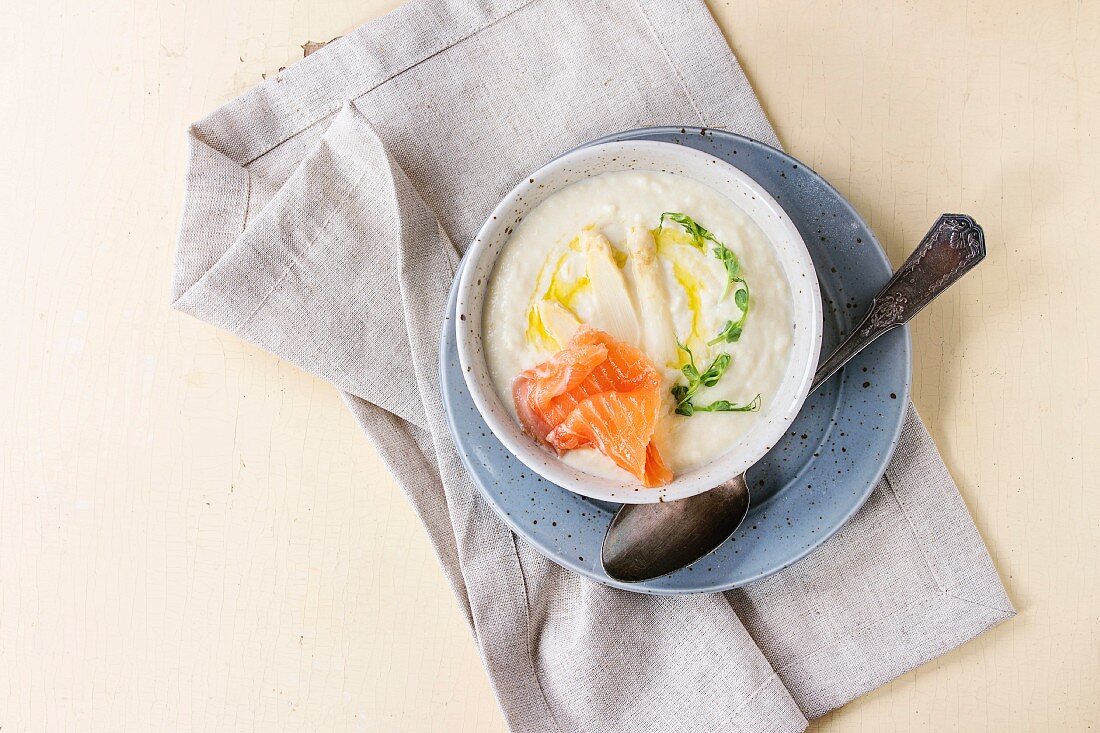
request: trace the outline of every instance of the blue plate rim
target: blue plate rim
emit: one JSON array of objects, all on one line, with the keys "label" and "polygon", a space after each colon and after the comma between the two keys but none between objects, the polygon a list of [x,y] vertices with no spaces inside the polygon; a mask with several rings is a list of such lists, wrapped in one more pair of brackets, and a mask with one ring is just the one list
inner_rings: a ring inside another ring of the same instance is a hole
[{"label": "blue plate rim", "polygon": [[[544,556],[559,565],[605,585],[633,592],[652,595],[685,595],[728,591],[773,575],[805,558],[837,533],[866,502],[874,488],[880,483],[895,452],[904,424],[911,392],[912,370],[912,342],[910,329],[904,325],[900,329],[903,335],[901,347],[905,376],[898,402],[900,408],[890,434],[889,443],[871,479],[857,497],[850,509],[830,525],[828,530],[789,558],[734,582],[720,581],[682,588],[651,588],[646,585],[652,581],[624,583],[592,570],[533,537],[498,504],[492,495],[477,478],[469,451],[459,450],[460,459],[482,497],[513,533],[521,537]],[[725,138],[764,148],[782,160],[799,166],[809,175],[835,195],[849,215],[863,226],[875,247],[868,248],[891,273],[894,269],[876,235],[860,214],[840,192],[813,168],[783,151],[760,141],[726,130],[686,125],[667,125],[638,128],[609,134],[562,152],[556,158],[578,149],[603,143],[628,140],[647,139],[659,135],[698,135]],[[443,388],[450,382],[445,355],[449,328],[452,332],[457,326],[455,311],[455,288],[465,261],[464,256],[456,269],[450,290],[440,341],[439,374]],[[447,400],[443,400],[447,423],[455,439],[460,432]]]}]

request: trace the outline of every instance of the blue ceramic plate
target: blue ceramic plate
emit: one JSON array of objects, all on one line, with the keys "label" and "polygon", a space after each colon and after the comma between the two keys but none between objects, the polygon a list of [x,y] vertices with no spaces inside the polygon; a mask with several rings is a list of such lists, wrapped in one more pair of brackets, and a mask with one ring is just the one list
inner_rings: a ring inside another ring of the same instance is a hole
[{"label": "blue ceramic plate", "polygon": [[[668,594],[723,591],[775,573],[805,556],[838,530],[863,503],[881,477],[900,433],[909,393],[910,347],[908,331],[900,328],[880,338],[808,399],[785,437],[747,474],[753,503],[740,531],[716,551],[689,567],[652,581],[627,585],[608,578],[600,563],[600,547],[617,505],[588,499],[545,481],[525,468],[491,433],[472,402],[459,366],[454,325],[455,301],[453,288],[441,348],[441,379],[449,423],[464,462],[483,496],[514,531],[555,562],[606,584],[638,592]],[[876,291],[891,277],[891,266],[865,223],[836,190],[810,169],[784,153],[756,141],[724,131],[677,128],[646,128],[613,135],[590,143],[646,139],[682,144],[705,151],[738,167],[762,185],[784,208],[805,239],[818,273],[824,305],[824,354],[829,352],[865,311]]]}]

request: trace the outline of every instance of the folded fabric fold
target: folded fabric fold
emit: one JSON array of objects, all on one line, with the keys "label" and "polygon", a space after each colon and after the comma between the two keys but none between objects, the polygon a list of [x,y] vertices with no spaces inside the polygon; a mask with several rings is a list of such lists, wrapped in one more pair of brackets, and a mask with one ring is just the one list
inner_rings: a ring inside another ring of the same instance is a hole
[{"label": "folded fabric fold", "polygon": [[336,385],[423,520],[478,645],[510,727],[524,731],[786,731],[973,637],[1013,613],[999,579],[958,494],[920,421],[911,410],[897,455],[870,501],[843,530],[809,558],[774,576],[728,594],[661,598],[607,588],[562,569],[516,539],[478,496],[445,427],[437,361],[446,297],[464,246],[493,205],[518,177],[579,142],[620,129],[673,122],[724,127],[775,143],[773,131],[701,0],[667,6],[622,0],[596,4],[549,0],[461,2],[416,0],[339,40],[193,126],[187,192],[172,292],[173,306],[263,347]]},{"label": "folded fabric fold", "polygon": [[[423,428],[426,424],[422,402],[416,398],[408,329],[402,315],[399,273],[403,242],[424,240],[438,229],[433,215],[424,208],[410,213],[400,206],[415,195],[403,173],[393,165],[369,123],[350,104],[334,117],[321,139],[263,207],[250,207],[248,172],[191,135],[191,181],[202,175],[204,182],[190,185],[183,236],[197,246],[180,249],[173,306],[251,341],[349,392]],[[451,280],[458,257],[449,242],[433,243],[444,256],[436,279],[444,285]],[[225,231],[204,228],[213,220],[241,226],[231,240]]]}]

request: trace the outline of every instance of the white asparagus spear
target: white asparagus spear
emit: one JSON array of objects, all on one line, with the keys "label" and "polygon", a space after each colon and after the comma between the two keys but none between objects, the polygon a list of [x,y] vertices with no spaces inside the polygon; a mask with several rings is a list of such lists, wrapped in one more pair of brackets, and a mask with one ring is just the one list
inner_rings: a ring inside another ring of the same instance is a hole
[{"label": "white asparagus spear", "polygon": [[605,331],[615,338],[636,346],[640,345],[638,321],[633,306],[633,302],[621,272],[614,259],[610,243],[602,233],[590,228],[582,231],[580,235],[580,245],[586,256],[587,273],[593,291],[595,307],[591,325]]},{"label": "white asparagus spear", "polygon": [[581,324],[572,313],[556,301],[542,300],[537,303],[538,314],[545,329],[558,344],[559,348],[564,348]]},{"label": "white asparagus spear", "polygon": [[628,234],[627,243],[638,301],[639,311],[644,314],[641,326],[642,348],[663,371],[670,366],[676,367],[678,358],[675,332],[653,236],[649,230],[640,226],[633,226]]}]

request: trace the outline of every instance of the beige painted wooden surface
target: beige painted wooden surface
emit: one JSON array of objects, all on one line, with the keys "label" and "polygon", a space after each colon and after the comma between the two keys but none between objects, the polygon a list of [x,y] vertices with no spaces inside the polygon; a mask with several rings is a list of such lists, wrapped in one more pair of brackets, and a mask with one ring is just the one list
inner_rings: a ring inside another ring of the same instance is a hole
[{"label": "beige painted wooden surface", "polygon": [[[330,388],[226,334],[167,310],[167,290],[182,187],[185,125],[302,54],[300,44],[341,34],[393,6],[397,0],[84,1],[0,3],[0,121],[0,344],[0,724],[2,731],[296,730],[493,731],[503,727],[478,657],[415,518]],[[739,0],[712,4],[788,147],[834,182],[869,220],[898,264],[939,211],[964,209],[986,225],[991,256],[979,271],[920,317],[915,326],[915,400],[940,446],[1022,614],[994,632],[815,723],[814,731],[1081,731],[1100,726],[1100,594],[1097,406],[1100,201],[1100,6],[1093,2],[976,0],[927,2]]]}]

